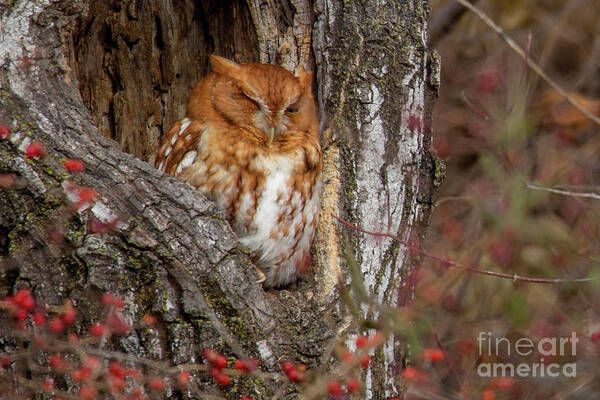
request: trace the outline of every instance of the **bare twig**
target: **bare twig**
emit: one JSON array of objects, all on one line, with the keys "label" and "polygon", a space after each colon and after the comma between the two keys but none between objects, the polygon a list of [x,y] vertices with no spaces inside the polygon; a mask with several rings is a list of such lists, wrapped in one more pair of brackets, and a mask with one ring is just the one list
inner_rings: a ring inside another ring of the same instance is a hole
[{"label": "bare twig", "polygon": [[461,92],[461,95],[465,103],[478,115],[485,120],[489,120],[489,116],[483,111],[478,108],[468,99],[464,93],[465,92]]},{"label": "bare twig", "polygon": [[560,189],[545,187],[532,184],[526,182],[525,185],[527,189],[529,189],[549,192],[550,193],[573,197],[590,198],[596,200],[600,200],[600,195],[595,193],[581,192],[576,192]]},{"label": "bare twig", "polygon": [[460,391],[464,399],[468,400],[468,396],[460,378],[453,364],[449,358],[449,356],[438,335],[435,331],[434,333],[434,337],[437,345],[439,349],[443,352],[445,360],[458,383]]},{"label": "bare twig", "polygon": [[526,48],[524,64],[523,63],[522,79],[525,79],[527,75],[527,66],[531,49],[533,34],[530,32],[528,35],[527,48]]},{"label": "bare twig", "polygon": [[[12,381],[16,382],[19,386],[34,390],[38,394],[46,392],[55,396],[59,396],[65,399],[77,400],[81,398],[68,392],[54,388],[45,390],[40,382],[35,381],[16,374],[10,374],[4,370],[0,370],[0,378],[8,381]],[[6,395],[8,393],[3,393]]]},{"label": "bare twig", "polygon": [[559,278],[538,278],[522,276],[516,274],[509,274],[466,266],[448,258],[439,256],[429,252],[413,244],[401,239],[396,235],[389,233],[369,231],[354,225],[346,221],[336,217],[340,223],[352,229],[365,234],[377,237],[387,237],[405,246],[409,249],[425,256],[441,262],[445,265],[456,268],[465,270],[479,274],[493,276],[506,279],[510,279],[514,281],[521,281],[533,283],[555,284],[558,283],[575,282],[579,283],[592,281],[592,278],[565,279]]},{"label": "bare twig", "polygon": [[539,65],[526,55],[526,52],[512,39],[504,33],[502,28],[498,25],[480,9],[467,0],[454,0],[456,1],[474,13],[489,27],[493,30],[507,43],[509,47],[519,55],[522,59],[526,61],[530,68],[552,87],[563,97],[583,114],[588,118],[600,126],[600,118],[594,114],[571,96],[559,85],[551,78],[546,73]]}]

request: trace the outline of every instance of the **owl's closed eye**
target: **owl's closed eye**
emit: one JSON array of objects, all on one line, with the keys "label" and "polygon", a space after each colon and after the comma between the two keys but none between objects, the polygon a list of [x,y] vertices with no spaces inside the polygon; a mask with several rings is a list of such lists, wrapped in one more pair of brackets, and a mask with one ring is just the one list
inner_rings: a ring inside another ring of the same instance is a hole
[{"label": "owl's closed eye", "polygon": [[155,159],[158,168],[189,183],[213,200],[225,211],[241,242],[254,252],[256,264],[265,272],[265,286],[281,286],[293,281],[310,266],[310,248],[316,225],[320,201],[322,156],[319,141],[316,108],[311,89],[312,73],[299,69],[292,73],[279,66],[257,63],[239,64],[218,56],[211,56],[213,71],[196,84],[188,99],[186,116],[175,124],[166,135]]}]

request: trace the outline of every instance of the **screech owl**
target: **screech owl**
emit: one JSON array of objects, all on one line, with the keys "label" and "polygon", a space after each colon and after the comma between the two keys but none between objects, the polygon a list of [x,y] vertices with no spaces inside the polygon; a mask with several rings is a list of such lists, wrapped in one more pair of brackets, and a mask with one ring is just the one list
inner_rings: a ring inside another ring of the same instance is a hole
[{"label": "screech owl", "polygon": [[254,253],[254,261],[265,273],[265,287],[280,287],[293,281],[311,265],[310,249],[316,226],[320,203],[322,159],[315,102],[311,91],[312,73],[298,68],[294,74],[279,66],[257,63],[239,64],[218,56],[210,56],[212,71],[195,85],[188,99],[186,116],[174,124],[165,137],[155,159],[156,167],[194,186],[225,211],[230,223],[244,245]]}]

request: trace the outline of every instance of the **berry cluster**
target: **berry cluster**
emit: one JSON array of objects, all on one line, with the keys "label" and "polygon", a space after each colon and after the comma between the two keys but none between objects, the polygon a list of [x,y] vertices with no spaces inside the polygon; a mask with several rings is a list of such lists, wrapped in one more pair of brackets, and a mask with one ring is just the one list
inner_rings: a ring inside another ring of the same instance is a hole
[{"label": "berry cluster", "polygon": [[[58,307],[45,307],[37,303],[30,290],[25,288],[3,298],[0,306],[12,318],[15,328],[15,336],[30,343],[25,350],[19,349],[0,354],[0,376],[21,370],[15,365],[23,360],[23,365],[31,365],[35,353],[35,359],[48,360],[36,370],[46,370],[46,375],[40,380],[18,378],[30,388],[53,395],[53,399],[73,398],[73,394],[58,386],[76,386],[76,399],[89,400],[105,395],[127,400],[146,400],[151,392],[160,393],[171,387],[190,391],[190,371],[207,371],[219,386],[230,385],[232,375],[241,376],[255,374],[259,366],[258,359],[237,359],[232,362],[233,370],[227,370],[228,361],[225,356],[207,348],[202,353],[209,365],[181,365],[173,368],[157,362],[102,350],[102,344],[113,336],[129,334],[134,327],[126,323],[121,313],[126,304],[124,300],[109,293],[102,294],[101,301],[106,311],[103,318],[89,327],[88,334],[79,336],[75,333],[78,314],[71,300]],[[141,319],[140,324],[149,327],[157,323],[156,317],[146,314]],[[240,400],[254,400],[246,396]]]}]

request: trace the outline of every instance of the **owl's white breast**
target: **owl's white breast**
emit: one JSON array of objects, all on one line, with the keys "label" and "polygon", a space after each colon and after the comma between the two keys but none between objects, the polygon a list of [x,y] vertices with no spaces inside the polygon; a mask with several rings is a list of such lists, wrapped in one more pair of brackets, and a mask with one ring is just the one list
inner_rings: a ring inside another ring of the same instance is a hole
[{"label": "owl's white breast", "polygon": [[265,183],[262,192],[257,194],[256,214],[246,236],[240,238],[241,242],[250,249],[260,254],[258,263],[266,274],[268,282],[275,286],[283,285],[296,279],[301,265],[308,256],[315,226],[313,220],[318,213],[320,198],[320,178],[307,199],[289,183],[297,161],[293,158],[276,155],[268,155],[259,160],[265,173]]}]

